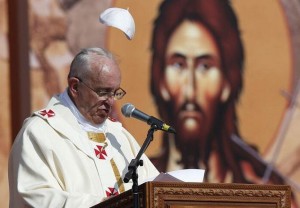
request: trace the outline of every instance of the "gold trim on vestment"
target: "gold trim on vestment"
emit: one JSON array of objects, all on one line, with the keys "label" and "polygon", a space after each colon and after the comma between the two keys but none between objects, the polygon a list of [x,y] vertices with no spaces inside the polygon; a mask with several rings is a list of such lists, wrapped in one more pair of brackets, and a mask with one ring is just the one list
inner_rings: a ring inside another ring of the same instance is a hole
[{"label": "gold trim on vestment", "polygon": [[104,143],[106,139],[106,137],[104,133],[97,133],[91,132],[87,132],[89,139],[90,139],[95,142],[102,143]]},{"label": "gold trim on vestment", "polygon": [[111,164],[111,165],[113,169],[113,171],[115,175],[117,182],[120,192],[121,193],[125,191],[125,189],[123,181],[119,171],[113,159],[110,160]]},{"label": "gold trim on vestment", "polygon": [[[122,178],[120,174],[120,172],[116,164],[112,158],[110,161],[113,171],[114,172],[118,187],[119,187],[120,193],[124,192],[125,190],[124,184]],[[95,142],[100,143],[104,143],[103,149],[104,148],[108,145],[106,141],[106,135],[103,133],[87,132],[89,139]]]}]

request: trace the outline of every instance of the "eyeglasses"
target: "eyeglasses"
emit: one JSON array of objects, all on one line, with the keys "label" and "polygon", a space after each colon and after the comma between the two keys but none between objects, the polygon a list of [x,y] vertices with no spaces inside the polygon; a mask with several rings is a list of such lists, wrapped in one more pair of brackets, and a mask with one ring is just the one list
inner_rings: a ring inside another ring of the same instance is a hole
[{"label": "eyeglasses", "polygon": [[89,86],[79,78],[78,77],[74,77],[77,78],[80,82],[81,83],[94,92],[99,96],[97,97],[99,97],[106,100],[111,97],[115,98],[113,99],[115,100],[119,100],[123,98],[123,97],[126,93],[126,91],[121,88],[119,88],[114,91],[99,90],[97,91],[92,88]]}]

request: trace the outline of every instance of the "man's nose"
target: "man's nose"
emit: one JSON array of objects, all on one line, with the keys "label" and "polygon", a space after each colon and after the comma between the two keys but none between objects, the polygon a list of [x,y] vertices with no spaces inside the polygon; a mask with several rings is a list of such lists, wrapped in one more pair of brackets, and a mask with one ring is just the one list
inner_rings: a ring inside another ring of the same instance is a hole
[{"label": "man's nose", "polygon": [[111,106],[112,106],[115,100],[114,98],[114,94],[110,93],[112,94],[109,94],[106,96],[104,101],[110,105]]},{"label": "man's nose", "polygon": [[186,99],[191,100],[195,98],[196,92],[196,82],[195,71],[191,69],[187,70],[185,83],[184,88],[184,92]]}]

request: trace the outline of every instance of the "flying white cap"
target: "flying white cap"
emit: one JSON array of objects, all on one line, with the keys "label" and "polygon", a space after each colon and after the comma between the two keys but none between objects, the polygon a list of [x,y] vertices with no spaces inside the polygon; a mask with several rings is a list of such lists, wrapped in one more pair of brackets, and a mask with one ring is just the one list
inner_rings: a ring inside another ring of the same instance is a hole
[{"label": "flying white cap", "polygon": [[108,8],[100,14],[99,21],[104,24],[106,25],[115,27],[123,31],[128,39],[132,39],[135,33],[135,23],[133,18],[129,12],[128,9],[116,8]]}]

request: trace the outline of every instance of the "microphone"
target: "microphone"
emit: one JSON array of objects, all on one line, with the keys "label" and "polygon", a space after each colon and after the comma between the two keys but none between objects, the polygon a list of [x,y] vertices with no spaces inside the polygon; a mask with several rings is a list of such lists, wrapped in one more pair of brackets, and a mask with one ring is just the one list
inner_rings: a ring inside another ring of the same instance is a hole
[{"label": "microphone", "polygon": [[140,120],[145,122],[149,125],[154,126],[152,125],[156,126],[157,129],[162,130],[167,132],[176,134],[176,130],[162,121],[152,116],[150,116],[142,112],[134,107],[134,105],[127,103],[126,105],[125,103],[121,109],[122,114],[126,117],[133,117]]}]

